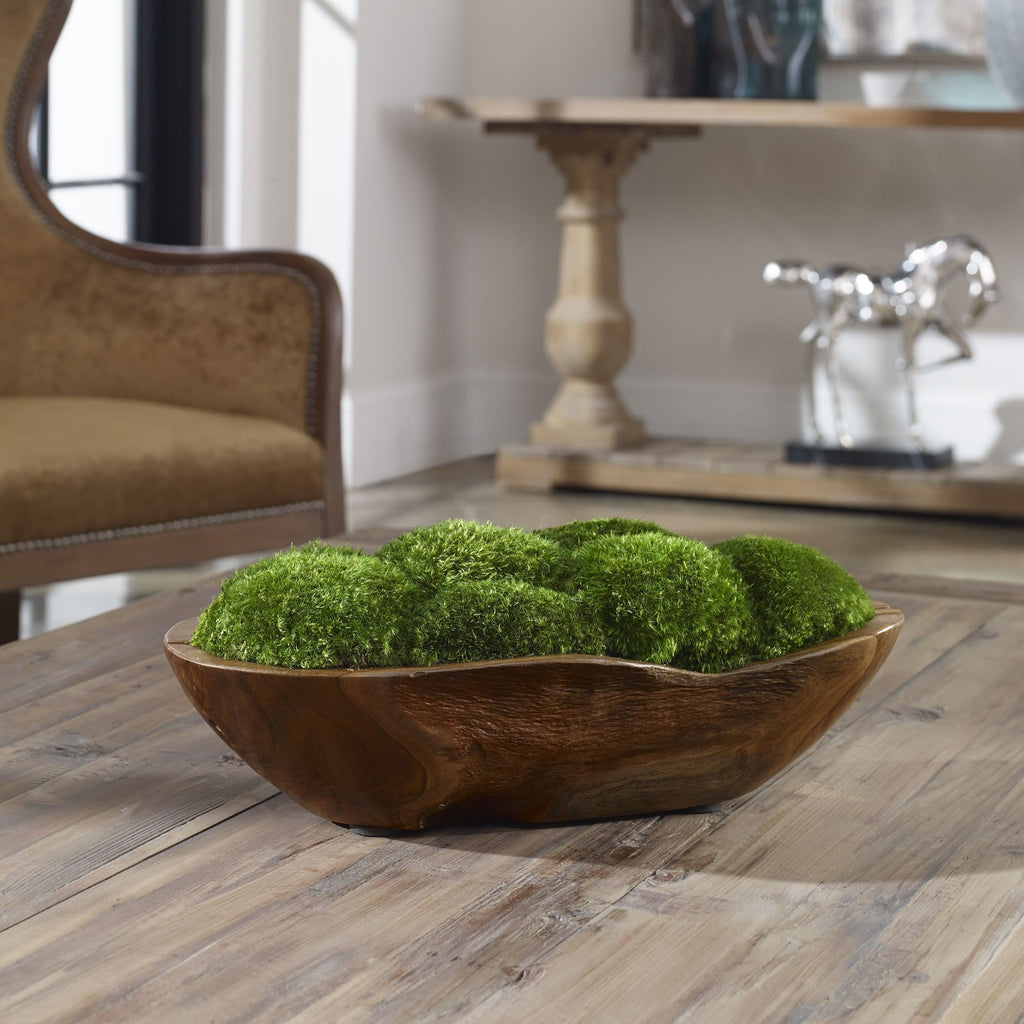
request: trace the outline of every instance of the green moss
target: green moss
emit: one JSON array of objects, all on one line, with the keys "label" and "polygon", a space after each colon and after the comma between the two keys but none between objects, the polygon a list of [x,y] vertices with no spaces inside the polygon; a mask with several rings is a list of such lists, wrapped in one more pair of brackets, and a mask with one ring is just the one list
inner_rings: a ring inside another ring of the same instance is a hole
[{"label": "green moss", "polygon": [[602,654],[711,673],[788,653],[858,628],[874,615],[869,598],[847,572],[814,549],[773,538],[743,537],[710,547],[649,523],[621,518],[572,523],[534,533],[456,520],[414,530],[384,546],[375,557],[317,542],[262,560],[230,577],[200,619],[192,642],[212,654],[230,659],[302,668],[395,666],[566,653]]},{"label": "green moss", "polygon": [[575,580],[582,598],[598,614],[607,635],[609,655],[714,673],[743,663],[752,620],[743,583],[732,563],[696,540],[660,533],[638,533],[630,535],[603,535],[583,545],[575,556]]},{"label": "green moss", "polygon": [[867,594],[846,570],[813,548],[777,538],[746,536],[716,544],[714,550],[732,562],[747,586],[754,625],[749,652],[751,660],[765,660],[820,643],[860,627],[873,618],[874,610]]},{"label": "green moss", "polygon": [[341,665],[355,667],[407,664],[412,623],[420,597],[418,591],[399,571],[373,557],[316,543],[265,559],[239,571],[224,583],[221,593],[201,615],[192,642],[204,650],[219,657],[288,667],[315,668]]},{"label": "green moss", "polygon": [[449,520],[426,527],[415,528],[383,546],[377,554],[381,561],[399,568],[411,579],[426,590],[436,592],[457,581],[514,579],[540,586],[559,588],[565,583],[568,567],[565,552],[551,541],[516,528],[506,528],[464,520]]},{"label": "green moss", "polygon": [[537,535],[552,541],[569,550],[576,550],[590,541],[602,536],[626,536],[645,533],[653,533],[671,536],[677,536],[654,522],[614,517],[590,520],[578,520],[561,525],[540,529],[533,532]]},{"label": "green moss", "polygon": [[442,662],[459,662],[569,653],[603,654],[605,645],[600,626],[578,599],[564,593],[518,581],[506,580],[459,580],[449,585],[426,606],[416,631],[414,653],[417,663],[427,665]]}]

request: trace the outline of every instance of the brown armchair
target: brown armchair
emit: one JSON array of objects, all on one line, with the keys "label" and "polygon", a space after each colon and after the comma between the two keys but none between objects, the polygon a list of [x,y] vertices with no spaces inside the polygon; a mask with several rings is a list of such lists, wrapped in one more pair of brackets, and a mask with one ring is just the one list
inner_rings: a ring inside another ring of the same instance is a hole
[{"label": "brown armchair", "polygon": [[18,592],[25,586],[89,575],[176,564],[283,546],[344,529],[344,498],[340,458],[341,302],[331,271],[311,258],[289,252],[220,252],[118,244],[93,236],[65,219],[51,203],[30,159],[28,140],[32,114],[44,83],[47,64],[72,0],[4,0],[0,5],[0,96],[5,97],[0,195],[0,641],[17,636]]}]

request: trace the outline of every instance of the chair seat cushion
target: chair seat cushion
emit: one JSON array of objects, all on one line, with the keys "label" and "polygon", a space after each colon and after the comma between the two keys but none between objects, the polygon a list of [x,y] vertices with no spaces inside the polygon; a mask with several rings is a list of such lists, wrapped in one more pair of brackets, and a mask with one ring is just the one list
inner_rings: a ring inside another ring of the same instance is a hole
[{"label": "chair seat cushion", "polygon": [[271,420],[157,403],[103,398],[52,396],[0,396],[0,544],[48,539],[320,500],[323,495],[323,451],[319,442],[299,430]]}]

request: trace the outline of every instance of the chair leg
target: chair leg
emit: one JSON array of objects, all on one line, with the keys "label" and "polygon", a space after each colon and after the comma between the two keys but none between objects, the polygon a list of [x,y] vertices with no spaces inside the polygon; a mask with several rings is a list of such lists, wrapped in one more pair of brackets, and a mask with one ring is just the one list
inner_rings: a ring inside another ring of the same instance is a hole
[{"label": "chair leg", "polygon": [[10,642],[18,639],[19,633],[20,602],[20,590],[0,591],[0,644]]}]

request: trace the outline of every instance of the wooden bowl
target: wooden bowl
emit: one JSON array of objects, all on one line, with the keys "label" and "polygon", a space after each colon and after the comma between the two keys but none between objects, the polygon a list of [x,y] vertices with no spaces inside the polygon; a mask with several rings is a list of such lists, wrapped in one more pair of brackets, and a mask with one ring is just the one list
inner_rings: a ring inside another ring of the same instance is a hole
[{"label": "wooden bowl", "polygon": [[843,637],[785,657],[717,675],[594,656],[551,656],[402,669],[338,670],[285,669],[219,659],[189,645],[195,621],[178,623],[165,636],[165,653],[186,694],[213,729],[251,767],[309,811],[339,823],[373,828],[412,829],[459,821],[549,822],[664,812],[715,803],[747,793],[773,776],[822,737],[873,677],[895,642],[904,617],[899,611],[877,604],[878,614],[868,625]]}]

